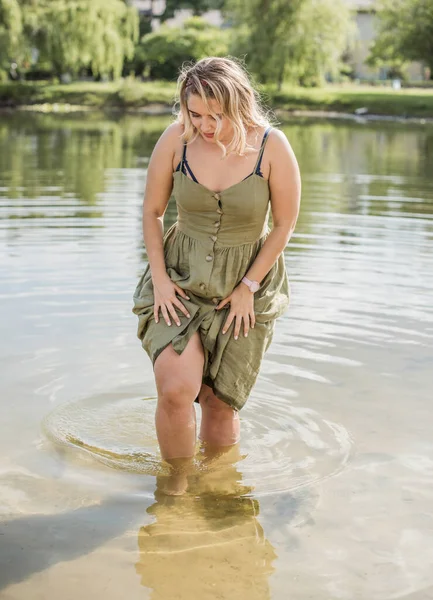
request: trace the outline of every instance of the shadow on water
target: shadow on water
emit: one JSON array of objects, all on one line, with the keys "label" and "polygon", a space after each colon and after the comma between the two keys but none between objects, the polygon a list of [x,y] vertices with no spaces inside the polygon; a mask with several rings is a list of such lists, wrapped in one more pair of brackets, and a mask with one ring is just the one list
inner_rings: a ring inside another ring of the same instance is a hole
[{"label": "shadow on water", "polygon": [[127,509],[125,499],[120,500],[108,497],[99,504],[80,508],[69,512],[52,515],[28,515],[8,521],[0,522],[0,591],[12,584],[23,581],[33,574],[40,572],[60,562],[71,561],[78,557],[88,554],[108,541],[123,533],[130,526],[135,502]]},{"label": "shadow on water", "polygon": [[[259,501],[252,496],[253,489],[243,484],[241,474],[233,463],[239,456],[221,454],[213,464],[213,468],[190,475],[188,492],[183,496],[167,496],[162,490],[166,477],[158,475],[154,495],[155,502],[146,508],[146,513],[155,519],[152,523],[138,527],[138,559],[134,564],[142,586],[152,589],[151,600],[168,599],[175,591],[177,599],[228,597],[263,600],[270,597],[268,579],[274,570],[273,563],[277,556],[259,521]],[[20,582],[61,562],[67,562],[90,553],[107,542],[129,531],[134,531],[143,518],[143,501],[124,497],[107,497],[97,504],[57,515],[32,515],[0,523],[0,590]],[[286,514],[295,517],[299,508],[299,500],[288,493],[285,497]]]}]

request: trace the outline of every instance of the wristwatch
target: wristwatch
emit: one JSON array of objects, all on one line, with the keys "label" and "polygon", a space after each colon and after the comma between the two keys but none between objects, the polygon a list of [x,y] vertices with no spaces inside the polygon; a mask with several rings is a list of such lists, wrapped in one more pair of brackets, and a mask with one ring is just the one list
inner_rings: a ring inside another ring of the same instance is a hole
[{"label": "wristwatch", "polygon": [[241,281],[247,285],[252,293],[253,293],[257,292],[260,287],[260,285],[258,281],[252,281],[247,278],[248,277],[243,277]]}]

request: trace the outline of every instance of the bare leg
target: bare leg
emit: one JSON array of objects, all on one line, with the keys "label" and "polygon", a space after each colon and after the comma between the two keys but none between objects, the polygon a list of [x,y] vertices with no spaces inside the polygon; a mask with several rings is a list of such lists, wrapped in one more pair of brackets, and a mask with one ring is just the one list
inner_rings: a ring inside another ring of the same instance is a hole
[{"label": "bare leg", "polygon": [[182,493],[186,489],[188,467],[194,455],[196,442],[196,421],[193,403],[201,388],[204,359],[203,350],[199,334],[195,332],[181,356],[177,354],[171,344],[159,355],[155,362],[154,371],[158,395],[158,400],[155,419],[158,440],[162,457],[173,466],[173,476],[170,481],[174,486],[170,493]]},{"label": "bare leg", "polygon": [[177,354],[171,344],[159,355],[155,362],[154,371],[158,395],[158,401],[155,419],[158,440],[162,456],[165,460],[193,456],[196,442],[196,429],[195,414],[193,403],[201,388],[204,359],[202,346],[198,333],[194,333],[182,355]]},{"label": "bare leg", "polygon": [[199,438],[210,447],[219,447],[230,446],[239,442],[240,436],[240,424],[238,412],[216,396],[210,387],[203,384],[200,391],[199,400],[202,411],[202,418]]}]

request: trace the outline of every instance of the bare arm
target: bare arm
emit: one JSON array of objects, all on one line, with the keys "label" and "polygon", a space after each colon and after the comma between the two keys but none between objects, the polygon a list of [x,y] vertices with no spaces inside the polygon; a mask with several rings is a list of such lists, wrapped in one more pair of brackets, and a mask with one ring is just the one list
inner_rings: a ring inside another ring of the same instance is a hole
[{"label": "bare arm", "polygon": [[143,238],[147,253],[154,289],[154,315],[157,323],[159,318],[159,308],[168,325],[171,325],[170,314],[178,326],[181,324],[174,308],[175,305],[189,318],[189,312],[176,296],[176,292],[183,297],[188,298],[185,292],[176,284],[172,282],[167,273],[164,258],[163,236],[164,232],[163,219],[172,190],[173,174],[173,161],[176,145],[179,141],[180,129],[179,124],[173,124],[166,129],[155,146],[149,163],[143,205]]},{"label": "bare arm", "polygon": [[143,213],[142,218],[143,236],[151,271],[153,283],[166,280],[167,276],[164,260],[163,239],[164,230],[163,220],[172,190],[172,167],[175,148],[175,138],[178,134],[176,130],[176,125],[172,125],[164,131],[154,148],[149,163],[143,203]]},{"label": "bare arm", "polygon": [[251,280],[262,281],[285,248],[295,228],[299,212],[301,192],[301,181],[298,163],[291,147],[284,133],[275,129],[272,136],[268,142],[269,157],[271,166],[269,181],[271,196],[271,206],[273,222],[273,228],[262,247],[253,264],[245,275]]}]

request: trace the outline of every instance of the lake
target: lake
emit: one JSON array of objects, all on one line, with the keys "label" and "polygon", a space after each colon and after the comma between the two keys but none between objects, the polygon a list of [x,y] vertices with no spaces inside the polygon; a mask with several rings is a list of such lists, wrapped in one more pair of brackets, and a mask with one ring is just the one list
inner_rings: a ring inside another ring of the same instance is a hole
[{"label": "lake", "polygon": [[[5,600],[76,598],[178,600],[234,599],[239,600],[376,600],[400,598],[427,600],[433,596],[433,126],[396,123],[296,120],[281,124],[297,155],[303,176],[302,208],[296,231],[284,253],[292,294],[290,310],[280,318],[257,383],[241,415],[242,440],[236,454],[200,466],[185,497],[167,497],[158,488],[165,471],[159,457],[153,418],[157,394],[151,364],[136,335],[137,318],[132,313],[132,294],[146,263],[141,230],[141,207],[148,160],[153,146],[170,118],[90,113],[67,115],[13,112],[0,114],[0,392],[0,599]],[[177,219],[172,200],[165,216],[166,229]]]}]

